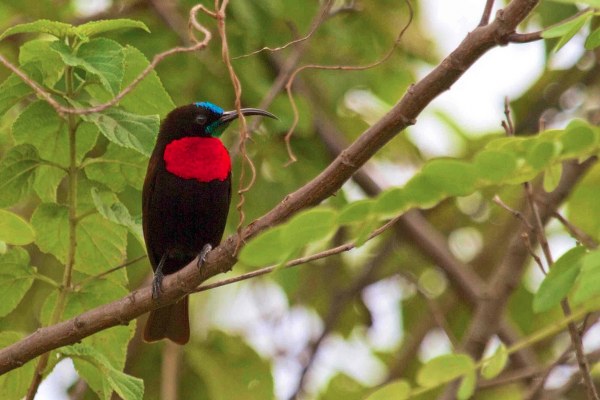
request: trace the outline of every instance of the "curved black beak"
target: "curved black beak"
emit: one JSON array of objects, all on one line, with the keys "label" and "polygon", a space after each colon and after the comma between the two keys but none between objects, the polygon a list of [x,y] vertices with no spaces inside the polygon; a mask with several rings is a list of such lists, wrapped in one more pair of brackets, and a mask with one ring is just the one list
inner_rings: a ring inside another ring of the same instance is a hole
[{"label": "curved black beak", "polygon": [[[255,108],[243,108],[239,111],[245,116],[258,115],[267,117],[275,119],[279,119],[276,116],[264,110],[259,109]],[[239,117],[238,111],[236,109],[231,111],[225,111],[218,121],[225,123],[230,122]]]}]

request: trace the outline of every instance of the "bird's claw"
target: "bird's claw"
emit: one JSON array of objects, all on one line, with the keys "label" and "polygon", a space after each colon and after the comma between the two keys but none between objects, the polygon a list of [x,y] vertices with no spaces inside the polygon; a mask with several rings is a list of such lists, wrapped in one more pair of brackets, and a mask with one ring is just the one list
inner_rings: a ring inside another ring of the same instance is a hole
[{"label": "bird's claw", "polygon": [[209,252],[213,249],[211,244],[206,243],[203,247],[199,254],[198,259],[197,265],[198,269],[201,269],[202,265],[206,262],[206,258]]},{"label": "bird's claw", "polygon": [[158,299],[162,290],[161,286],[164,276],[162,272],[157,270],[154,275],[153,281],[152,284],[152,297],[154,300]]}]

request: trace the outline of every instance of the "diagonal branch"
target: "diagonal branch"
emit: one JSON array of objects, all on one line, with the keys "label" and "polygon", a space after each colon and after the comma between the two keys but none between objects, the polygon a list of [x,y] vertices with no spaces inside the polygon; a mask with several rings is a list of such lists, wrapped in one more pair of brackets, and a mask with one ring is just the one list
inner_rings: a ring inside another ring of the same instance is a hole
[{"label": "diagonal branch", "polygon": [[[269,212],[253,222],[240,233],[242,241],[249,239],[259,233],[281,223],[300,210],[317,204],[333,194],[371,157],[383,146],[409,125],[414,124],[417,116],[432,100],[448,89],[487,51],[505,42],[506,36],[514,32],[518,24],[533,10],[540,0],[514,0],[498,13],[499,17],[486,26],[475,28],[445,60],[419,82],[412,86],[397,104],[383,117],[368,129],[351,145],[345,150],[319,175],[296,191],[290,194]],[[90,310],[70,320],[38,330],[20,341],[0,350],[0,373],[5,373],[50,350],[74,343],[99,331],[121,324],[126,324],[131,320],[151,310],[170,304],[194,290],[200,283],[213,276],[230,270],[235,263],[234,253],[239,239],[235,235],[230,237],[208,255],[207,262],[199,272],[194,261],[177,273],[166,277],[163,283],[164,290],[160,299],[152,301],[150,286],[136,291],[121,299]]]}]

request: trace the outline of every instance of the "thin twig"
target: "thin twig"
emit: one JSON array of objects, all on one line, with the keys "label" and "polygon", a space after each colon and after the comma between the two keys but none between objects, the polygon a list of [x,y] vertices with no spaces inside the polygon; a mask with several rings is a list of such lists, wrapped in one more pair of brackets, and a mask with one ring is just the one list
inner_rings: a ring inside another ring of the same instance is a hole
[{"label": "thin twig", "polygon": [[357,71],[370,69],[378,66],[388,60],[395,51],[405,33],[411,25],[413,18],[413,11],[412,6],[409,0],[404,0],[409,10],[409,19],[395,40],[392,46],[385,55],[375,62],[360,66],[336,65],[321,65],[313,64],[305,65],[296,69],[290,76],[285,86],[287,94],[294,116],[292,124],[285,135],[285,139],[289,160],[287,164],[288,165],[297,161],[291,146],[291,138],[295,129],[299,122],[299,113],[292,91],[292,85],[297,75],[304,70],[309,69],[348,71]]},{"label": "thin twig", "polygon": [[74,290],[77,290],[84,286],[90,282],[103,278],[105,276],[124,268],[137,262],[143,259],[147,258],[147,255],[142,255],[110,269],[94,276],[90,276],[82,280],[78,283],[74,285]]},{"label": "thin twig", "polygon": [[197,51],[206,48],[213,35],[202,25],[196,19],[196,14],[200,10],[210,15],[210,13],[203,5],[196,5],[190,11],[190,25],[204,34],[203,40],[199,41],[193,36],[195,44],[189,47],[178,47],[167,50],[154,56],[151,62],[133,81],[111,100],[100,105],[86,108],[75,108],[65,107],[52,97],[50,93],[43,88],[20,69],[11,63],[4,57],[0,54],[0,63],[2,64],[14,73],[36,92],[36,94],[53,107],[59,115],[63,116],[68,114],[81,115],[100,112],[115,105],[134,89],[149,73],[153,71],[158,64],[166,58],[174,54],[180,53]]},{"label": "thin twig", "polygon": [[563,225],[576,240],[581,243],[585,246],[590,249],[598,249],[598,242],[581,229],[566,219],[560,212],[556,211],[553,213],[553,217],[560,221]]}]

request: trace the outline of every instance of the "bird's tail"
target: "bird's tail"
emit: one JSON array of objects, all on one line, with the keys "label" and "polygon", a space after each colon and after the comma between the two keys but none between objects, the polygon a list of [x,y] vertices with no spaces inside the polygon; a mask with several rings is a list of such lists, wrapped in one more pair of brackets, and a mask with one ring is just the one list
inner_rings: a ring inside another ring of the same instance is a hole
[{"label": "bird's tail", "polygon": [[143,337],[144,341],[148,342],[152,342],[167,338],[178,344],[183,345],[189,341],[190,333],[188,311],[188,295],[177,302],[168,306],[151,311],[145,326]]}]

